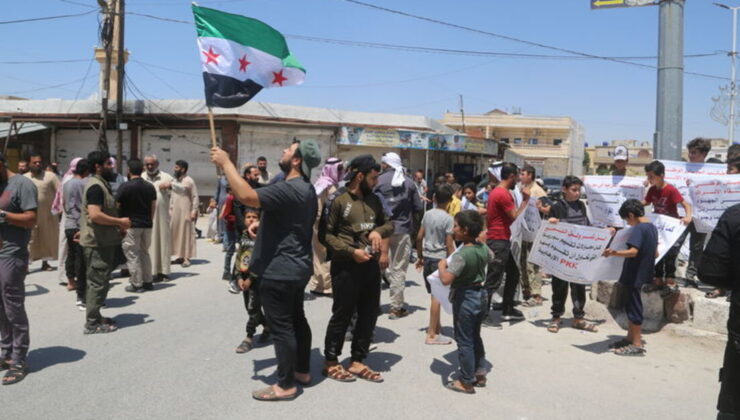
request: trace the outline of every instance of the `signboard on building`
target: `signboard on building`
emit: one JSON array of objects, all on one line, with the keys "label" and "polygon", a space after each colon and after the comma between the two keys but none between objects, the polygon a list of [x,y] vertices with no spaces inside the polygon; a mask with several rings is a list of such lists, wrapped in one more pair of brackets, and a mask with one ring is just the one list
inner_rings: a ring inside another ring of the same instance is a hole
[{"label": "signboard on building", "polygon": [[498,152],[495,142],[478,138],[472,139],[467,136],[446,134],[440,134],[420,131],[385,128],[350,127],[341,127],[338,143],[344,145],[350,145],[393,148],[435,150],[494,155]]},{"label": "signboard on building", "polygon": [[644,6],[655,5],[658,3],[654,0],[591,0],[591,9],[619,8],[632,7],[639,7]]}]

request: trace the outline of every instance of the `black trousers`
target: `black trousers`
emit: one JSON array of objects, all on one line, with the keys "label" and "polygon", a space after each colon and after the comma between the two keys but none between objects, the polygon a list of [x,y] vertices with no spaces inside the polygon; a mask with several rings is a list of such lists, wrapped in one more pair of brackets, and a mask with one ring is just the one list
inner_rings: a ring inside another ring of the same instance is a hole
[{"label": "black trousers", "polygon": [[80,300],[85,301],[86,281],[86,267],[82,248],[79,243],[74,241],[74,236],[80,229],[66,229],[65,234],[67,241],[68,250],[65,262],[65,267],[67,278],[76,278],[76,289],[77,299]]},{"label": "black trousers", "polygon": [[248,320],[246,324],[246,335],[251,338],[255,335],[257,327],[260,325],[264,326],[263,333],[267,330],[265,317],[263,312],[261,299],[259,292],[259,285],[260,283],[258,279],[253,279],[253,283],[249,290],[242,292],[244,300],[244,304],[248,315]]},{"label": "black trousers", "polygon": [[730,332],[726,347],[723,366],[720,371],[720,376],[721,386],[717,408],[719,412],[718,419],[740,419],[740,338],[734,337]]},{"label": "black trousers", "polygon": [[277,370],[278,384],[282,389],[292,388],[295,384],[294,373],[310,373],[311,329],[306,319],[303,305],[304,301],[304,290],[308,281],[290,281],[266,279],[261,279],[258,292],[261,297],[267,323],[272,336],[278,365]]},{"label": "black trousers", "polygon": [[362,264],[342,261],[332,261],[331,268],[333,298],[332,315],[327,328],[324,354],[327,361],[338,361],[344,342],[345,334],[355,312],[358,313],[352,336],[351,361],[362,362],[367,356],[378,316],[378,309],[380,302],[380,268],[376,259]]},{"label": "black trousers", "polygon": [[553,318],[560,318],[565,312],[565,305],[567,298],[569,287],[573,306],[573,314],[575,319],[581,319],[586,315],[584,310],[586,299],[586,286],[581,284],[571,283],[556,277],[552,277],[552,304],[551,311]]},{"label": "black trousers", "polygon": [[518,268],[511,252],[511,243],[507,240],[487,240],[487,245],[494,253],[494,260],[488,264],[487,275],[485,285],[488,295],[488,306],[490,307],[493,294],[500,286],[506,274],[503,296],[503,309],[506,310],[514,307],[514,299],[518,282],[520,276]]}]

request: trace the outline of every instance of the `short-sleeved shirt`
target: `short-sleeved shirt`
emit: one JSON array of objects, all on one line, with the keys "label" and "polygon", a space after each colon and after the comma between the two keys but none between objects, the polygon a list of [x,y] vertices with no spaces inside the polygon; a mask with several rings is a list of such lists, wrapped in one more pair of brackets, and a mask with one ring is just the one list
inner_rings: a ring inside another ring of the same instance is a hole
[{"label": "short-sleeved shirt", "polygon": [[446,212],[452,217],[453,217],[458,214],[461,210],[462,206],[461,200],[457,198],[457,197],[453,195],[451,201],[447,204],[446,208]]},{"label": "short-sleeved shirt", "polygon": [[312,241],[313,227],[316,217],[318,204],[314,187],[299,176],[285,181],[272,184],[256,190],[261,205],[262,215],[252,259],[251,272],[258,276],[268,280],[307,281],[313,272],[312,251]]},{"label": "short-sleeved shirt", "polygon": [[485,274],[487,265],[494,260],[494,252],[485,244],[476,242],[473,246],[464,246],[451,256],[450,261],[447,267],[447,271],[456,277],[451,286],[454,288],[482,284],[485,280]]},{"label": "short-sleeved shirt", "polygon": [[97,205],[102,207],[104,205],[105,199],[104,191],[100,185],[93,185],[87,189],[86,197],[88,205]]},{"label": "short-sleeved shirt", "polygon": [[436,208],[425,213],[422,220],[422,226],[425,232],[423,240],[423,254],[424,258],[443,259],[447,257],[447,251],[446,240],[448,235],[452,235],[454,223],[453,219],[446,211]]},{"label": "short-sleeved shirt", "polygon": [[657,246],[658,246],[658,233],[656,227],[650,223],[641,223],[630,228],[629,237],[627,241],[628,247],[633,247],[638,249],[638,253],[636,257],[632,258],[625,258],[621,275],[619,281],[620,283],[636,287],[649,283],[653,280]]},{"label": "short-sleeved shirt", "polygon": [[487,208],[487,240],[510,240],[511,236],[510,227],[514,220],[507,213],[515,209],[514,199],[509,190],[502,187],[495,187],[489,194]]},{"label": "short-sleeved shirt", "polygon": [[[22,213],[26,211],[36,210],[38,207],[38,192],[36,187],[30,179],[21,175],[13,175],[4,183],[0,184],[0,189],[2,192],[0,195],[0,209],[9,213]],[[2,237],[3,243],[0,249],[0,258],[18,257],[23,258],[29,258],[28,246],[31,236],[31,229],[17,226],[11,224],[7,222],[0,224],[0,237]]]},{"label": "short-sleeved shirt", "polygon": [[79,229],[80,227],[79,222],[82,210],[82,202],[84,189],[88,180],[74,177],[65,182],[63,186],[63,196],[64,210],[66,215],[65,220],[65,229]]},{"label": "short-sleeved shirt", "polygon": [[663,188],[659,189],[654,186],[650,187],[644,200],[649,204],[652,204],[654,213],[666,215],[677,218],[679,217],[677,206],[678,204],[683,202],[684,200],[680,192],[673,185],[665,184]]},{"label": "short-sleeved shirt", "polygon": [[152,228],[153,224],[152,219],[152,205],[157,196],[154,186],[150,183],[139,177],[137,177],[120,185],[116,196],[116,200],[119,206],[119,216],[130,218],[133,228]]}]

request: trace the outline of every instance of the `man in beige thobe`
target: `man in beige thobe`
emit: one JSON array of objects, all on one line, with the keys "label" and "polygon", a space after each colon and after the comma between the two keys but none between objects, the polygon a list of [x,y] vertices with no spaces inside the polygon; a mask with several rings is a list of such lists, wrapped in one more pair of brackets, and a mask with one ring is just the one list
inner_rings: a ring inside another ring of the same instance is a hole
[{"label": "man in beige thobe", "polygon": [[51,210],[53,201],[60,183],[59,179],[53,172],[45,171],[42,165],[42,159],[40,155],[30,156],[29,163],[30,171],[23,175],[32,180],[38,191],[37,223],[32,232],[32,236],[30,246],[30,262],[42,259],[42,270],[47,271],[53,270],[48,261],[58,259],[59,227],[59,217],[52,214]]},{"label": "man in beige thobe", "polygon": [[159,170],[159,161],[155,155],[145,156],[144,162],[145,166],[145,171],[142,175],[143,179],[153,184],[157,192],[157,197],[153,219],[152,236],[149,251],[152,263],[153,281],[159,282],[168,280],[170,275],[171,242],[170,221],[170,204],[172,185],[174,179],[171,175]]},{"label": "man in beige thobe", "polygon": [[170,226],[172,242],[172,250],[171,255],[175,257],[174,263],[178,263],[185,267],[189,267],[191,258],[196,257],[195,230],[195,224],[198,214],[199,201],[197,189],[193,179],[187,175],[188,163],[183,160],[177,160],[174,168],[175,180],[171,183],[172,195],[170,203]]}]

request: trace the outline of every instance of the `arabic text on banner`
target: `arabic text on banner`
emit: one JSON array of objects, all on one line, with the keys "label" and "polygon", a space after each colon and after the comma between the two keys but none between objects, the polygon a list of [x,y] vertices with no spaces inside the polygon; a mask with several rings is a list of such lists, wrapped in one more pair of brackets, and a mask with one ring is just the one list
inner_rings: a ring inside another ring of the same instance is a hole
[{"label": "arabic text on banner", "polygon": [[623,227],[624,223],[619,214],[619,209],[624,202],[628,199],[635,199],[643,201],[645,195],[644,178],[617,176],[585,176],[584,183],[591,222],[595,225],[602,226]]},{"label": "arabic text on banner", "polygon": [[689,189],[693,206],[693,221],[698,232],[707,233],[711,233],[716,225],[720,217],[725,210],[733,205],[740,203],[740,175],[713,176],[694,176],[689,179]]}]

